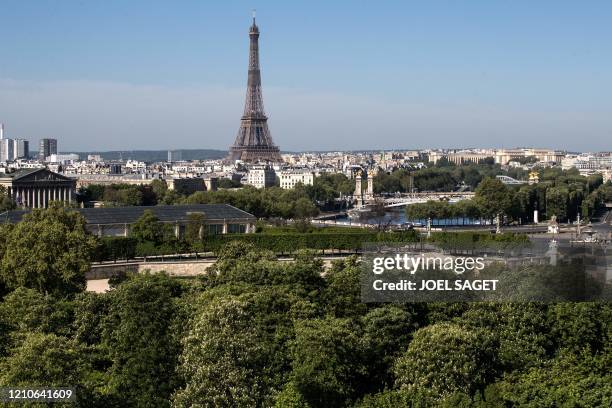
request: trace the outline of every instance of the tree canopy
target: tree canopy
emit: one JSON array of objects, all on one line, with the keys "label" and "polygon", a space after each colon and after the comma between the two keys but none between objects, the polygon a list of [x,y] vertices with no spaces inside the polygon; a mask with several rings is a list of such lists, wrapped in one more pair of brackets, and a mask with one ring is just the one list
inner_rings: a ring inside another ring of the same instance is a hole
[{"label": "tree canopy", "polygon": [[[17,282],[0,300],[0,386],[75,385],[78,394],[74,406],[203,407],[395,407],[608,406],[612,400],[612,384],[609,367],[612,307],[604,302],[422,303],[388,304],[362,302],[360,296],[360,260],[355,255],[326,265],[309,251],[298,251],[292,261],[279,261],[274,254],[243,241],[224,245],[214,266],[199,278],[174,278],[164,274],[139,274],[114,280],[108,293],[57,291]],[[436,237],[438,243],[448,243],[460,235],[444,234]],[[473,235],[469,240],[489,239],[504,242],[510,238]]]},{"label": "tree canopy", "polygon": [[9,289],[20,287],[33,288],[43,293],[66,294],[82,291],[85,287],[85,273],[90,269],[90,262],[96,243],[95,238],[86,231],[84,218],[75,211],[56,206],[45,210],[34,210],[25,216],[23,221],[11,227],[6,227],[6,234],[1,249],[0,278]]}]

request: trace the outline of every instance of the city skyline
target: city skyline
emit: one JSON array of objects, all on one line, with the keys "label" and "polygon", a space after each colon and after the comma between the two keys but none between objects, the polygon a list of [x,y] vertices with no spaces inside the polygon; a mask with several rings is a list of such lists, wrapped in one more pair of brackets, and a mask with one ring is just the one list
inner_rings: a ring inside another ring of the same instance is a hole
[{"label": "city skyline", "polygon": [[[0,35],[16,39],[3,45],[3,60],[0,66],[0,121],[6,123],[9,137],[29,139],[33,147],[40,138],[56,138],[64,151],[226,148],[235,139],[235,121],[241,112],[244,95],[245,27],[251,6],[259,7],[258,21],[262,21],[262,66],[266,88],[266,102],[275,141],[285,151],[433,148],[473,146],[507,148],[529,146],[578,151],[610,150],[612,112],[604,91],[610,88],[611,59],[605,48],[611,30],[605,23],[612,9],[602,1],[579,6],[549,2],[516,4],[514,10],[502,5],[454,5],[446,2],[410,6],[389,2],[383,6],[339,4],[303,7],[263,2],[230,6],[185,3],[179,8],[153,2],[148,10],[112,2],[107,6],[42,3],[36,6],[15,2],[8,6]],[[170,22],[181,29],[165,30],[162,21]]]}]

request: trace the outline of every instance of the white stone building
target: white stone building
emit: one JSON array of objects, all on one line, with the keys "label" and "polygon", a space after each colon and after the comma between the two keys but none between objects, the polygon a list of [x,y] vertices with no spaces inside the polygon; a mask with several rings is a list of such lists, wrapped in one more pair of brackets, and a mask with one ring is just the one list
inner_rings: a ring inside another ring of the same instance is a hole
[{"label": "white stone building", "polygon": [[315,176],[314,172],[307,170],[284,170],[279,173],[280,183],[280,187],[284,189],[290,189],[295,188],[296,184],[300,183],[304,185],[313,185]]},{"label": "white stone building", "polygon": [[264,188],[271,187],[275,185],[276,177],[276,172],[269,166],[265,166],[262,165],[258,166],[254,166],[249,169],[247,176],[247,184],[251,185],[257,188]]}]

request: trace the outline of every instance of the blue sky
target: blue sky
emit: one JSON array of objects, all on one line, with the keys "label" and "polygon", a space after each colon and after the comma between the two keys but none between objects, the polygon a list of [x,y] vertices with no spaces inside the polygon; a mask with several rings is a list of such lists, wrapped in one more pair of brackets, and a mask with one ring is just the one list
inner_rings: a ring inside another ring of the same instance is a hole
[{"label": "blue sky", "polygon": [[605,1],[344,1],[146,1],[24,1],[0,0],[0,121],[5,122],[8,136],[29,138],[58,137],[61,150],[201,148],[226,148],[234,139],[242,109],[246,72],[250,10],[255,7],[261,32],[261,60],[265,102],[274,140],[284,150],[451,147],[470,146],[495,147],[534,146],[574,150],[612,150],[612,53],[612,3]]}]

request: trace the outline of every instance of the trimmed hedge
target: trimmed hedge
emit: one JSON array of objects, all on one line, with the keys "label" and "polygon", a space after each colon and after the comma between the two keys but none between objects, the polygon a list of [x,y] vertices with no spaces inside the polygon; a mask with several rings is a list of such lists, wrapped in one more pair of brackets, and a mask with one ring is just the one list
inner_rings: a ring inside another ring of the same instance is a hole
[{"label": "trimmed hedge", "polygon": [[171,254],[190,252],[194,251],[187,242],[181,241],[172,240],[172,241],[165,242],[160,245],[157,245],[153,242],[147,241],[138,243],[136,249],[136,256],[139,257],[153,256]]},{"label": "trimmed hedge", "polygon": [[479,249],[508,250],[524,248],[530,245],[529,237],[525,234],[508,233],[498,234],[471,232],[438,232],[431,235],[430,241],[444,249],[453,250],[472,250]]},{"label": "trimmed hedge", "polygon": [[204,245],[207,251],[217,252],[230,241],[239,241],[253,244],[256,248],[269,250],[282,253],[290,253],[300,249],[308,249],[323,250],[327,249],[354,250],[360,249],[364,243],[371,242],[418,242],[418,235],[415,231],[395,232],[360,231],[347,233],[294,233],[272,234],[229,234],[210,237],[205,240]]},{"label": "trimmed hedge", "polygon": [[420,239],[415,231],[391,232],[380,232],[359,230],[347,232],[304,233],[244,234],[229,234],[208,236],[201,242],[190,244],[183,241],[173,241],[157,246],[150,242],[138,242],[135,238],[117,237],[105,237],[101,239],[94,258],[97,261],[103,261],[186,252],[218,252],[223,246],[232,241],[239,241],[253,244],[256,248],[270,250],[276,253],[291,253],[301,249],[326,250],[330,249],[345,250],[359,250],[365,242],[416,242]]},{"label": "trimmed hedge", "polygon": [[[381,232],[362,230],[348,230],[344,232],[312,232],[308,233],[282,232],[277,230],[273,233],[249,234],[234,234],[214,235],[205,237],[203,241],[190,244],[184,241],[172,240],[158,246],[151,242],[138,242],[135,238],[117,237],[105,237],[101,239],[94,257],[95,261],[104,261],[126,259],[149,256],[191,252],[217,252],[230,241],[238,241],[252,244],[256,248],[268,250],[278,253],[292,253],[301,249],[326,250],[360,250],[364,243],[388,242],[403,243],[412,243],[420,241],[417,231]],[[466,232],[440,232],[433,234],[429,241],[446,250],[470,250],[487,248],[501,250],[509,250],[521,248],[530,244],[526,235],[509,233],[499,234],[493,234]]]},{"label": "trimmed hedge", "polygon": [[93,257],[95,261],[103,261],[123,259],[131,259],[135,257],[137,252],[136,250],[138,242],[136,239],[127,237],[104,237],[98,240],[98,246]]}]

